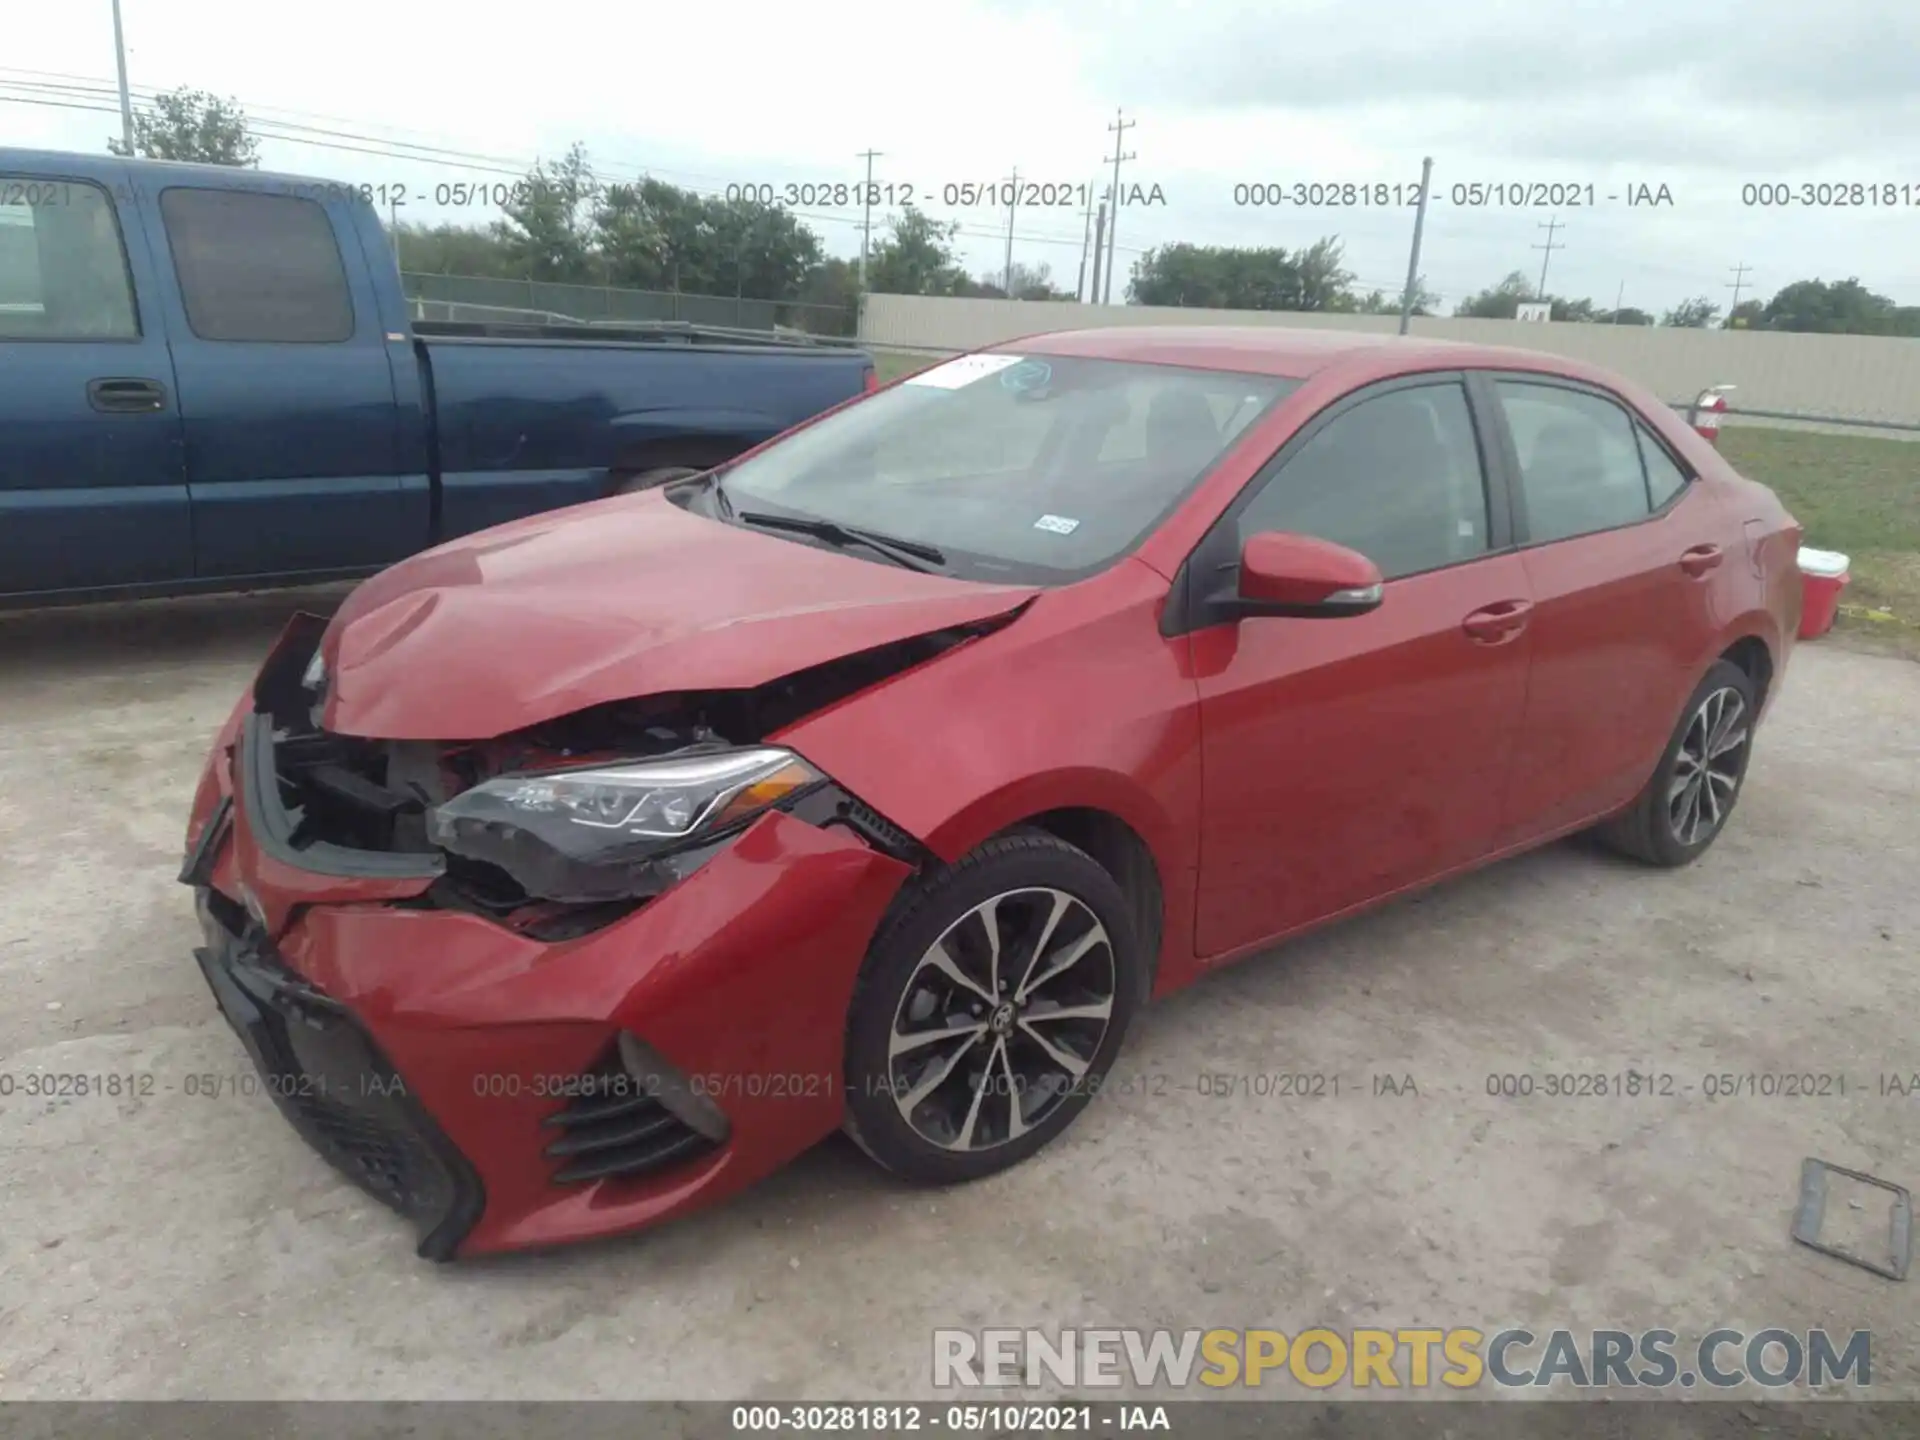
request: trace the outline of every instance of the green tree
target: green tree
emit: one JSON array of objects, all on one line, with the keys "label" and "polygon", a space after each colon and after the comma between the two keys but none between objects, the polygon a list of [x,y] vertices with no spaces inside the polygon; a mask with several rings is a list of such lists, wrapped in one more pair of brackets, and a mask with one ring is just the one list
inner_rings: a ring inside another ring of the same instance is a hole
[{"label": "green tree", "polygon": [[888,235],[873,246],[868,261],[868,288],[877,293],[933,295],[953,295],[969,282],[953,252],[952,243],[960,228],[957,222],[941,223],[909,204],[899,215],[888,218]]},{"label": "green tree", "polygon": [[486,229],[450,223],[430,225],[418,222],[401,221],[394,232],[400,268],[406,272],[522,279],[526,273],[498,235]]},{"label": "green tree", "polygon": [[114,155],[248,167],[258,165],[258,146],[249,129],[246,115],[237,103],[188,86],[159,94],[133,112],[133,142],[131,153],[120,137],[108,138],[108,148]]},{"label": "green tree", "polygon": [[824,254],[819,237],[784,209],[745,200],[727,201],[646,177],[636,184],[612,186],[594,210],[594,243],[609,283],[692,293],[729,294],[760,299],[789,299],[801,288]]},{"label": "green tree", "polygon": [[1324,237],[1296,255],[1294,261],[1299,277],[1298,304],[1291,307],[1307,311],[1320,311],[1338,308],[1349,296],[1349,288],[1355,276],[1344,267],[1342,243],[1336,237]]},{"label": "green tree", "polygon": [[1665,312],[1659,321],[1662,325],[1686,328],[1709,328],[1720,312],[1720,307],[1705,296],[1698,296],[1683,302]]},{"label": "green tree", "polygon": [[1455,306],[1454,316],[1467,318],[1514,319],[1520,303],[1534,301],[1534,286],[1522,272],[1513,271],[1496,284],[1472,295]]},{"label": "green tree", "polygon": [[1652,326],[1655,322],[1654,317],[1649,313],[1634,307],[1626,306],[1614,311],[1604,311],[1595,313],[1593,319],[1596,323]]},{"label": "green tree", "polygon": [[499,238],[517,274],[536,280],[570,283],[588,283],[600,279],[594,253],[593,199],[600,189],[583,146],[576,142],[558,162],[539,161],[504,209],[505,219],[494,223],[493,232]]},{"label": "green tree", "polygon": [[1731,310],[1724,324],[1724,328],[1733,329],[1737,328],[1752,329],[1763,328],[1765,324],[1764,303],[1756,298],[1740,302]]},{"label": "green tree", "polygon": [[1336,237],[1327,237],[1295,253],[1280,247],[1235,247],[1199,246],[1183,242],[1150,249],[1134,266],[1127,296],[1132,304],[1296,311],[1351,311],[1358,303],[1348,288],[1354,276],[1344,268],[1342,244]]},{"label": "green tree", "polygon": [[[1345,309],[1352,313],[1375,315],[1389,314],[1398,316],[1403,297],[1399,290],[1391,293],[1375,290],[1364,295],[1348,296],[1344,305],[1329,307],[1335,309]],[[1436,314],[1441,298],[1437,293],[1428,288],[1423,275],[1416,280],[1410,314],[1417,316],[1427,316]]]},{"label": "green tree", "polygon": [[1890,298],[1870,290],[1855,277],[1842,281],[1829,283],[1816,279],[1793,282],[1780,290],[1762,307],[1756,327],[1801,332],[1920,335],[1920,309],[1896,306]]},{"label": "green tree", "polygon": [[1550,319],[1556,322],[1586,323],[1601,319],[1604,313],[1598,311],[1590,299],[1537,294],[1533,283],[1522,272],[1514,271],[1495,284],[1469,297],[1455,307],[1454,316],[1470,318],[1515,319],[1522,303],[1549,303]]}]

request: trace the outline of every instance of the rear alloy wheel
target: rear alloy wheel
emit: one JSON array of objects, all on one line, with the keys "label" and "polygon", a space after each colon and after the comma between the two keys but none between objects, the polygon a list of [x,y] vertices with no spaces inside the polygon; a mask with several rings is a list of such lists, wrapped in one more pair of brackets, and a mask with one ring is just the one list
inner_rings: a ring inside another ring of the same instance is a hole
[{"label": "rear alloy wheel", "polygon": [[883,1167],[910,1179],[942,1183],[977,1178],[1014,1165],[1059,1135],[1086,1104],[1113,1062],[1144,989],[1144,967],[1127,904],[1112,877],[1083,852],[1047,834],[1025,833],[1001,837],[924,883],[875,942],[855,995],[848,1025],[848,1131]]},{"label": "rear alloy wheel", "polygon": [[1704,852],[1722,831],[1737,802],[1751,754],[1756,705],[1752,682],[1745,672],[1728,661],[1718,661],[1692,695],[1656,771],[1631,808],[1599,830],[1601,838],[1617,850],[1653,865],[1669,868],[1687,864]]}]

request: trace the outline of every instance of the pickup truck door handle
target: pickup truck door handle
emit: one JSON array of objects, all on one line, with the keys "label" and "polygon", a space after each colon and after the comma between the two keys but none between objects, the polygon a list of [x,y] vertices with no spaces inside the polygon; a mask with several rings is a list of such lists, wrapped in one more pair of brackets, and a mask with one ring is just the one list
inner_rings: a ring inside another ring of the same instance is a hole
[{"label": "pickup truck door handle", "polygon": [[168,393],[165,385],[149,379],[126,377],[107,377],[90,380],[87,385],[88,400],[95,410],[110,413],[152,413],[166,410],[168,402]]},{"label": "pickup truck door handle", "polygon": [[1690,577],[1700,578],[1722,563],[1723,555],[1722,548],[1714,544],[1704,544],[1687,549],[1679,559],[1680,568]]},{"label": "pickup truck door handle", "polygon": [[1504,643],[1517,637],[1526,628],[1533,605],[1529,600],[1513,599],[1495,603],[1470,613],[1462,622],[1462,628],[1475,642],[1492,645]]}]

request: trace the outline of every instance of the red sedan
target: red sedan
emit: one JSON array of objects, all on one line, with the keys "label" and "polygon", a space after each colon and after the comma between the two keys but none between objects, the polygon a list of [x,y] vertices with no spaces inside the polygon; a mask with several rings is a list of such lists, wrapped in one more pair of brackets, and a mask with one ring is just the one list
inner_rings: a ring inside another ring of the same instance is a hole
[{"label": "red sedan", "polygon": [[325,1157],[415,1222],[433,1259],[598,1237],[659,1221],[734,1193],[843,1127],[883,1166],[912,1181],[962,1181],[1010,1166],[1054,1140],[1098,1091],[1141,1004],[1309,926],[1588,827],[1653,866],[1696,859],[1726,826],[1797,628],[1799,528],[1768,489],[1744,479],[1650,393],[1598,369],[1527,352],[1286,329],[1193,328],[1048,334],[942,364],[833,411],[713,473],[465,537],[393,568],[356,589],[332,621],[296,618],[216,741],[193,807],[183,879],[197,890],[204,973],[279,1105]]}]

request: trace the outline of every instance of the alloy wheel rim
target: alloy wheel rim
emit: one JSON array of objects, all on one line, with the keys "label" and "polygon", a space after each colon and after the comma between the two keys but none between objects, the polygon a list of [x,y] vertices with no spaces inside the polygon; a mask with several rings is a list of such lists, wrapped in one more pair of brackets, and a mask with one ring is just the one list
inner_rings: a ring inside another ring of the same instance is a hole
[{"label": "alloy wheel rim", "polygon": [[1088,906],[1070,893],[1047,887],[1027,887],[999,893],[958,917],[922,955],[903,988],[889,1032],[888,1089],[903,1120],[921,1139],[944,1150],[976,1153],[1013,1142],[1046,1121],[1082,1081],[1106,1037],[1117,989],[1112,939]]},{"label": "alloy wheel rim", "polygon": [[1711,692],[1694,712],[1680,742],[1667,795],[1667,819],[1674,838],[1683,846],[1694,846],[1716,833],[1731,809],[1742,778],[1750,732],[1745,701],[1736,689],[1726,686]]}]

